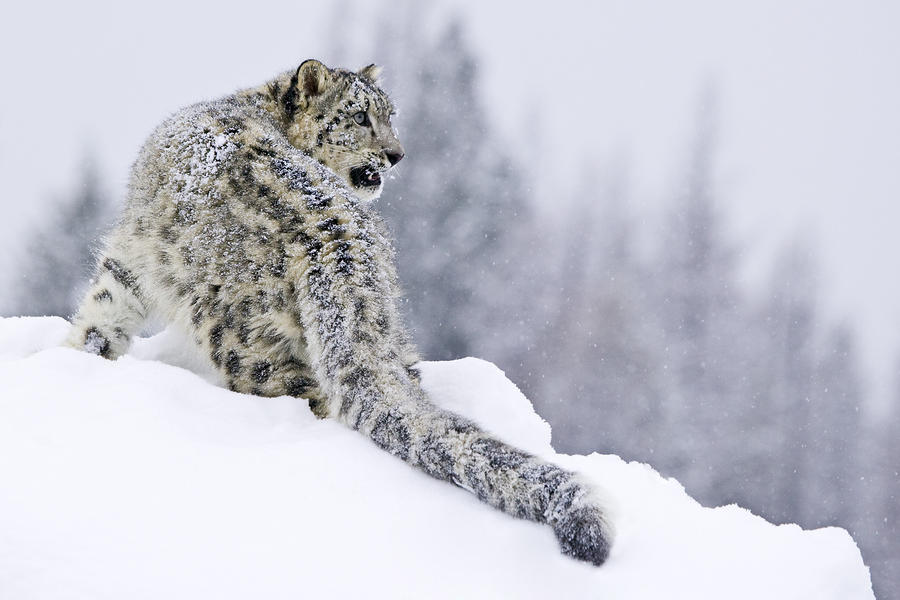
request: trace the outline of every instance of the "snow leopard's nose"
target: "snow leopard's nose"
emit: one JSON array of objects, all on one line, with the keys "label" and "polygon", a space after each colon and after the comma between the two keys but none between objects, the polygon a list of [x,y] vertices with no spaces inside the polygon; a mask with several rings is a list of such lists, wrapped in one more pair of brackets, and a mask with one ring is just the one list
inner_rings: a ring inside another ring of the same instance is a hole
[{"label": "snow leopard's nose", "polygon": [[396,165],[404,156],[404,153],[401,151],[394,151],[390,150],[385,152],[386,157],[392,166]]}]

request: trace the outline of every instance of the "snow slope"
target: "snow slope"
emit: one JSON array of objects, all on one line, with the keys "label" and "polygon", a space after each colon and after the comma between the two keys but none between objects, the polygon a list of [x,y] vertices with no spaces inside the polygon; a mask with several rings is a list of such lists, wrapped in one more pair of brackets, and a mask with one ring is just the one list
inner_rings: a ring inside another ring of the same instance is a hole
[{"label": "snow slope", "polygon": [[615,511],[618,538],[607,566],[596,568],[561,556],[550,528],[506,517],[459,489],[421,474],[336,422],[316,420],[302,402],[287,398],[267,399],[233,393],[216,386],[174,334],[166,333],[137,343],[132,353],[115,362],[56,346],[68,324],[59,318],[0,319],[0,599],[55,598],[301,598],[305,597],[446,598],[814,598],[818,600],[873,598],[868,571],[852,538],[840,528],[805,531],[796,526],[774,526],[736,506],[706,509],[687,496],[677,481],[663,479],[649,467],[610,456],[557,456],[550,447],[550,428],[495,366],[475,359],[422,364],[424,383],[435,401],[475,419],[515,444],[579,471],[602,486]]}]

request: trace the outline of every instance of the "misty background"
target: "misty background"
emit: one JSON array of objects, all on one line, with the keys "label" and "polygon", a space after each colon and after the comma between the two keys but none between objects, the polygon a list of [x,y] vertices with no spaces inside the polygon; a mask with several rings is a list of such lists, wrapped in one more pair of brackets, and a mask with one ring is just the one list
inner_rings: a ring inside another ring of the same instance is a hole
[{"label": "misty background", "polygon": [[772,521],[848,527],[861,547],[879,598],[900,597],[900,283],[897,276],[900,167],[900,7],[889,2],[829,3],[764,1],[741,7],[696,0],[673,5],[645,2],[554,3],[384,2],[279,3],[264,0],[253,4],[162,2],[133,7],[107,3],[14,8],[0,35],[5,81],[0,107],[0,170],[4,183],[0,229],[0,315],[69,314],[91,271],[91,252],[122,201],[129,165],[150,129],[178,107],[259,83],[313,56],[333,66],[385,65],[384,85],[398,105],[397,127],[407,153],[378,203],[395,236],[407,318],[423,356],[434,361],[476,355],[497,363],[550,423],[560,452],[612,452],[675,477],[706,506],[737,502]]}]

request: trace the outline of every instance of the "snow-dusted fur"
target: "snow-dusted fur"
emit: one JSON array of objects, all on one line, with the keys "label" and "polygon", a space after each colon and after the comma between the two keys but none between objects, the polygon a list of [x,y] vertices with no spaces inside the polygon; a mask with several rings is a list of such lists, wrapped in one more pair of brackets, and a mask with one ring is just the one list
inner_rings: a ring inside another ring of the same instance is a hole
[{"label": "snow-dusted fur", "polygon": [[163,123],[150,137],[135,163],[125,212],[99,258],[96,277],[78,312],[68,339],[70,345],[113,359],[126,352],[132,337],[151,313],[186,329],[234,391],[270,396],[287,395],[306,398],[316,415],[336,418],[369,436],[377,445],[437,478],[452,481],[508,514],[551,524],[565,553],[599,565],[608,557],[612,531],[597,500],[574,474],[507,445],[464,418],[433,406],[422,392],[412,365],[418,360],[401,323],[396,304],[399,294],[391,245],[379,216],[365,200],[378,196],[385,172],[404,155],[390,124],[393,105],[375,81],[378,71],[373,65],[355,73],[308,61],[260,87],[186,108]]}]

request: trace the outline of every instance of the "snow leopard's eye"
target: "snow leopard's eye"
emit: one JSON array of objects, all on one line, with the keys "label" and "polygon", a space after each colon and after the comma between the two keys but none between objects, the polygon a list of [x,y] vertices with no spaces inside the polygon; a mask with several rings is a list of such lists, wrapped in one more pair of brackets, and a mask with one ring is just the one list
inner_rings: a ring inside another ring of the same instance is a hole
[{"label": "snow leopard's eye", "polygon": [[353,117],[354,121],[359,125],[364,126],[369,124],[369,119],[367,113],[363,111],[361,111],[354,114]]}]

